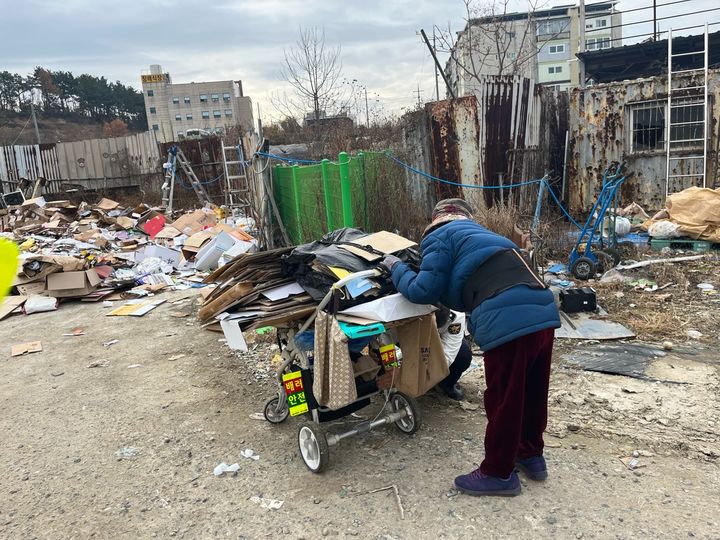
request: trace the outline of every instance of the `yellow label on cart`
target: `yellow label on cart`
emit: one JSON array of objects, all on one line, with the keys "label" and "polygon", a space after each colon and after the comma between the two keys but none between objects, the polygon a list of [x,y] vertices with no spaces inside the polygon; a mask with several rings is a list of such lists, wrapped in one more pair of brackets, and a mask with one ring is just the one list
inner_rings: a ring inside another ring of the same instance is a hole
[{"label": "yellow label on cart", "polygon": [[380,354],[380,358],[384,366],[389,367],[399,367],[397,360],[396,352],[396,348],[394,344],[380,346],[379,350]]},{"label": "yellow label on cart", "polygon": [[283,385],[286,393],[286,397],[289,408],[290,416],[296,416],[308,412],[309,409],[306,396],[304,389],[301,371],[283,374]]}]

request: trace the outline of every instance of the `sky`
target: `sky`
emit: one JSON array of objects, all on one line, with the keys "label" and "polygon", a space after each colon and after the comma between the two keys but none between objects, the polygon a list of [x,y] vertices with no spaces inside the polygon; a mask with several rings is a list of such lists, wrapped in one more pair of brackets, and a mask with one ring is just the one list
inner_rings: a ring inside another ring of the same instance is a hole
[{"label": "sky", "polygon": [[[0,69],[26,74],[37,66],[102,76],[140,88],[140,74],[152,64],[161,64],[175,82],[242,79],[244,91],[260,109],[265,124],[279,115],[269,99],[271,94],[288,88],[280,73],[284,50],[294,46],[300,27],[323,26],[328,45],[341,45],[344,77],[367,88],[370,108],[380,114],[396,114],[417,104],[419,87],[421,101],[434,100],[435,82],[432,58],[418,33],[422,27],[431,35],[433,25],[458,31],[466,24],[463,0],[60,0],[0,0]],[[693,15],[687,13],[718,7],[717,0],[694,0],[662,6],[675,0],[658,0],[658,17],[661,30],[720,21],[720,10]],[[652,31],[652,22],[627,25],[652,18],[652,9],[644,9],[623,15],[625,37]],[[617,4],[620,11],[652,6],[652,0],[622,0]],[[526,11],[528,1],[510,0],[510,11]],[[544,2],[544,7],[573,3],[571,1]],[[710,31],[720,30],[717,24]],[[478,0],[486,4],[493,0]]]}]

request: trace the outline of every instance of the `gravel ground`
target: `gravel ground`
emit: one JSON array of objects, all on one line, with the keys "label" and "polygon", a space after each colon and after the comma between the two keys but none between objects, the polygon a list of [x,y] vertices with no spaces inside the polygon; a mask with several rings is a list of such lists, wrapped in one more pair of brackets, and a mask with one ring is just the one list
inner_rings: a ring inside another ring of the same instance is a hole
[{"label": "gravel ground", "polygon": [[[189,303],[171,305],[182,293],[167,294],[168,302],[142,318],[105,317],[101,304],[64,304],[59,312],[12,317],[0,322],[1,363],[0,474],[0,536],[4,538],[215,538],[263,538],[281,534],[287,538],[348,537],[375,538],[465,538],[478,535],[490,538],[720,538],[720,474],[717,418],[720,414],[717,349],[705,344],[690,356],[667,356],[652,367],[655,374],[673,375],[673,382],[656,382],[580,371],[565,364],[557,353],[551,389],[551,418],[546,442],[550,477],[544,484],[523,480],[523,495],[509,499],[475,499],[453,491],[452,478],[477,466],[481,458],[485,420],[479,395],[484,385],[480,368],[462,378],[469,399],[463,408],[431,392],[419,400],[424,426],[410,437],[391,427],[367,433],[331,448],[331,466],[322,476],[309,473],[300,459],[296,441],[297,419],[276,426],[255,418],[274,391],[269,369],[272,350],[268,343],[258,343],[254,353],[236,356],[217,340],[221,335],[201,330],[193,316],[176,317]],[[41,339],[44,351],[10,359],[10,344]],[[240,463],[237,475],[213,476],[213,468],[221,462]],[[367,492],[395,485],[405,514],[402,520],[393,490]],[[280,509],[264,509],[262,498],[284,501]],[[358,413],[366,418],[376,415],[380,402]],[[639,465],[632,470],[620,460],[634,455]],[[240,456],[248,447],[261,457],[256,461]],[[61,335],[82,326],[85,335],[70,337]],[[558,348],[570,351],[567,341]]]}]

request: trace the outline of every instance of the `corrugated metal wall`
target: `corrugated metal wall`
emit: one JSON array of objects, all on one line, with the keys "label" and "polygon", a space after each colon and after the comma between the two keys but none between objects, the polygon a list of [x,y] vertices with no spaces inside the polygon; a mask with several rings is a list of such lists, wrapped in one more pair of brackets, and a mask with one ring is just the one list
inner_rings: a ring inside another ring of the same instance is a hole
[{"label": "corrugated metal wall", "polygon": [[83,141],[37,145],[20,145],[0,147],[0,188],[5,192],[16,190],[20,180],[24,178],[33,182],[40,176],[50,180],[44,189],[44,193],[57,193],[62,191],[62,182],[79,183],[89,189],[123,187],[138,185],[142,176],[159,174],[162,158],[152,131],[123,137],[104,139],[92,139]]},{"label": "corrugated metal wall", "polygon": [[[626,170],[634,174],[623,185],[621,195],[623,204],[636,202],[650,211],[663,208],[665,196],[666,154],[664,149],[632,152],[633,127],[631,123],[631,108],[640,104],[651,102],[664,102],[667,98],[667,78],[657,77],[597,85],[588,88],[572,90],[570,96],[570,151],[568,161],[568,204],[573,211],[584,211],[592,206],[600,189],[602,172],[611,161],[627,161]],[[720,71],[711,69],[709,77],[709,140],[706,167],[706,185],[711,188],[720,186],[718,163],[720,146]],[[685,162],[679,161],[670,174],[688,174]],[[673,185],[671,191],[679,191],[690,186],[692,182],[688,180],[685,185]]]}]

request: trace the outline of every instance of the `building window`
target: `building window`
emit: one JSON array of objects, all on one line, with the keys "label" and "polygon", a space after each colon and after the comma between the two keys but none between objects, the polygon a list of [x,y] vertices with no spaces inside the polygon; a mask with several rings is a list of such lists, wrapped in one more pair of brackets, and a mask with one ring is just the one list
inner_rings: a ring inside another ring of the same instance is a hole
[{"label": "building window", "polygon": [[159,126],[158,124],[154,124],[153,123],[152,128],[154,131],[158,131],[159,130]]},{"label": "building window", "polygon": [[515,52],[511,52],[509,53],[509,57],[511,60],[515,60],[517,55],[516,54]]},{"label": "building window", "polygon": [[190,104],[190,97],[186,96],[184,98],[184,103],[186,104]]},{"label": "building window", "polygon": [[202,118],[206,119],[210,117],[210,115],[209,111],[202,111]]},{"label": "building window", "polygon": [[[630,106],[632,132],[631,147],[630,152],[657,151],[664,151],[666,147],[665,139],[667,127],[666,121],[667,115],[667,103],[663,101],[654,101],[635,104]],[[670,142],[672,150],[691,150],[702,148],[704,139],[703,124],[704,105],[702,101],[695,98],[681,100],[674,100],[670,116]]]},{"label": "building window", "polygon": [[537,35],[539,36],[556,35],[568,31],[570,20],[568,17],[563,18],[541,20],[537,22]]},{"label": "building window", "polygon": [[147,94],[149,97],[153,97],[154,95],[154,90],[149,90],[148,89]]},{"label": "building window", "polygon": [[548,73],[551,74],[558,74],[563,72],[563,70],[562,66],[552,66],[548,67]]},{"label": "building window", "polygon": [[214,110],[213,113],[213,117],[218,118],[222,117],[221,116],[221,111],[219,110]]},{"label": "building window", "polygon": [[178,114],[175,115],[175,120],[178,121],[182,121],[182,115]]},{"label": "building window", "polygon": [[607,20],[605,19],[597,19],[595,22],[595,27],[598,28],[602,28],[607,27]]},{"label": "building window", "polygon": [[664,149],[665,125],[665,103],[659,102],[649,102],[630,106],[632,133],[632,140],[631,152],[637,152]]},{"label": "building window", "polygon": [[549,53],[552,54],[556,54],[565,52],[565,45],[563,44],[559,44],[557,45],[550,45],[549,48]]},{"label": "building window", "polygon": [[156,107],[151,107],[150,106],[149,111],[152,114],[156,114],[157,110],[156,112]]},{"label": "building window", "polygon": [[173,97],[172,99],[172,103],[175,104],[179,104],[179,97]]},{"label": "building window", "polygon": [[608,37],[604,38],[593,38],[586,40],[586,50],[595,50],[606,49],[611,48],[611,38]]},{"label": "building window", "polygon": [[226,117],[231,117],[232,115],[232,109],[225,109],[224,113]]},{"label": "building window", "polygon": [[200,102],[206,102],[208,101],[208,97],[207,94],[202,94],[199,96]]},{"label": "building window", "polygon": [[219,100],[219,94],[213,94],[212,93],[211,98],[213,102],[218,102]]},{"label": "building window", "polygon": [[230,93],[226,93],[228,92],[224,93],[223,94],[223,100],[227,102],[230,101]]},{"label": "building window", "polygon": [[193,119],[193,115],[191,113],[187,113],[186,116],[186,120],[191,120]]}]

